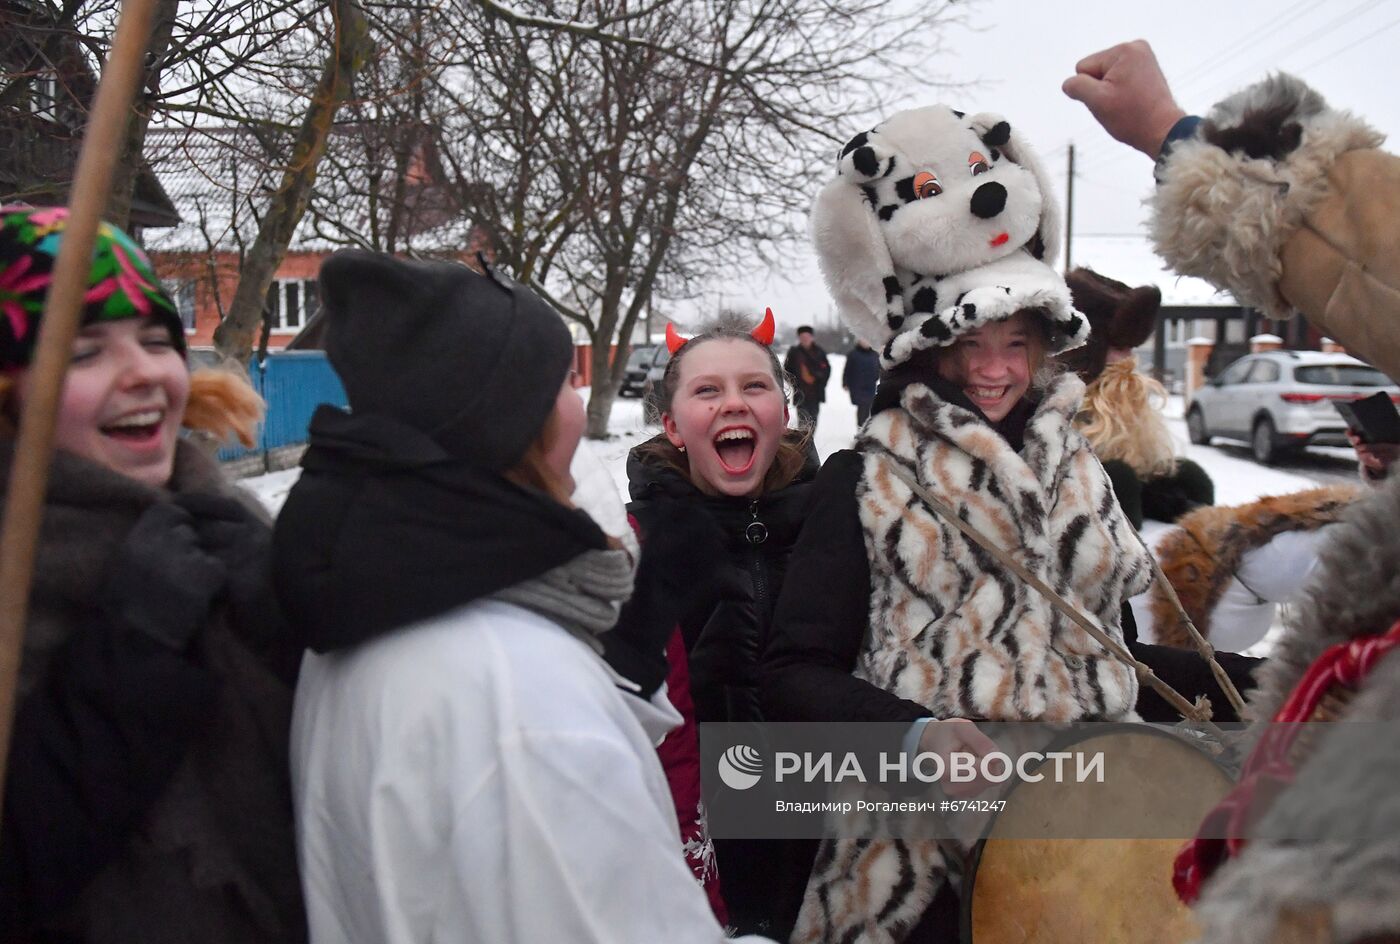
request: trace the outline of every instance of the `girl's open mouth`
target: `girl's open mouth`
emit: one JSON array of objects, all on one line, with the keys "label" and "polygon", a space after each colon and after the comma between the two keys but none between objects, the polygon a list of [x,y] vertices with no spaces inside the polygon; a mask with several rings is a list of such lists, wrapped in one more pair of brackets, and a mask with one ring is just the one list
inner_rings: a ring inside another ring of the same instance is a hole
[{"label": "girl's open mouth", "polygon": [[970,386],[965,388],[970,398],[980,406],[994,404],[1000,401],[1006,394],[1009,388],[1007,385],[993,387],[981,386]]},{"label": "girl's open mouth", "polygon": [[731,427],[723,430],[716,436],[713,442],[720,464],[726,473],[740,475],[747,473],[752,467],[756,453],[756,438],[753,430],[746,427]]},{"label": "girl's open mouth", "polygon": [[153,409],[130,413],[120,417],[114,421],[101,427],[101,432],[105,435],[129,445],[147,445],[159,439],[166,415],[163,409]]}]

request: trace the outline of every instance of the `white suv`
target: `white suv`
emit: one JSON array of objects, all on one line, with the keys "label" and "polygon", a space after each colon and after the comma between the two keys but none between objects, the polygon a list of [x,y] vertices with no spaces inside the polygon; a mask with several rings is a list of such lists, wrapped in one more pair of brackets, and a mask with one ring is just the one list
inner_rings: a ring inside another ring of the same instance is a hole
[{"label": "white suv", "polygon": [[1339,400],[1356,400],[1386,389],[1393,401],[1400,402],[1400,388],[1380,371],[1350,356],[1306,351],[1277,351],[1250,355],[1233,362],[1196,393],[1185,416],[1192,443],[1205,444],[1215,435],[1249,441],[1256,461],[1270,464],[1282,451],[1310,445],[1349,445],[1344,434],[1346,426],[1333,404]]}]

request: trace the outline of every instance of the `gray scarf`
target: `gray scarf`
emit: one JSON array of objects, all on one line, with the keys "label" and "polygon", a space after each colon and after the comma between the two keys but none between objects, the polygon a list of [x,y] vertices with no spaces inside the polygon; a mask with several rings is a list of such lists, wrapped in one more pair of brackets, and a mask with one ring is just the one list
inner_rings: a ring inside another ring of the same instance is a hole
[{"label": "gray scarf", "polygon": [[588,550],[573,559],[537,577],[497,592],[491,598],[517,605],[552,620],[583,640],[601,654],[602,648],[596,637],[615,626],[622,607],[632,595],[635,560],[626,550]]}]

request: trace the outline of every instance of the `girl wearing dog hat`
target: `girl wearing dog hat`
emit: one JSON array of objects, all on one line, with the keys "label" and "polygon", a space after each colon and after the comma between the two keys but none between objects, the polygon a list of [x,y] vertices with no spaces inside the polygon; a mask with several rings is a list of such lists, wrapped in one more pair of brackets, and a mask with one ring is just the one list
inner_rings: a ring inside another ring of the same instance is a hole
[{"label": "girl wearing dog hat", "polygon": [[317,942],[463,940],[527,944],[545,941],[722,941],[725,935],[682,855],[675,813],[654,745],[681,720],[656,681],[647,687],[613,668],[660,662],[666,639],[616,638],[614,627],[633,591],[634,557],[572,502],[571,460],[584,430],[584,406],[572,383],[573,344],[560,316],[538,297],[494,272],[480,274],[459,264],[406,261],[350,250],[328,259],[320,273],[329,356],[347,390],[350,412],[324,406],[314,417],[302,474],[278,517],[275,546],[280,596],[309,644],[297,688],[292,750],[300,850],[312,936]]},{"label": "girl wearing dog hat", "polygon": [[[1112,638],[1122,641],[1122,604],[1150,581],[1150,559],[1115,500],[1108,477],[1074,422],[1085,388],[1078,376],[1053,369],[1048,358],[1085,341],[1088,321],[1071,305],[1063,279],[1048,265],[1057,231],[1043,177],[1028,147],[1000,116],[972,115],[937,106],[895,115],[842,149],[838,176],[819,195],[812,219],[819,260],[844,320],[882,353],[885,375],[855,449],[831,455],[818,477],[811,510],[791,562],[766,656],[765,702],[770,720],[906,722],[906,746],[943,753],[955,745],[980,753],[992,747],[968,720],[1016,721],[1116,720],[1134,717],[1138,679],[1088,635],[1059,619],[1045,597],[999,566],[917,497],[895,470],[908,474],[1059,592]],[[819,855],[793,941],[914,941],[955,939],[942,855],[933,842],[839,840]]]},{"label": "girl wearing dog hat", "polygon": [[[140,248],[125,234],[104,223],[97,233],[81,322],[61,396],[22,659],[0,842],[0,926],[23,939],[103,941],[164,940],[247,942],[305,940],[306,932],[295,858],[286,749],[297,650],[287,646],[270,592],[270,526],[250,498],[235,491],[212,458],[181,434],[182,428],[251,440],[263,403],[243,379],[224,371],[187,371],[182,321]],[[68,211],[61,208],[2,207],[0,214],[0,476],[8,481],[20,411],[32,383],[29,367]]]}]

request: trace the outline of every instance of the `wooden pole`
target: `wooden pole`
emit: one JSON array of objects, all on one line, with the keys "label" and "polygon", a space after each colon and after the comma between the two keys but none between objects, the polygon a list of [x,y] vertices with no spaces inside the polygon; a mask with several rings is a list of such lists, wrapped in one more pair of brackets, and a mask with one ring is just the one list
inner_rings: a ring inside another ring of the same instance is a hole
[{"label": "wooden pole", "polygon": [[28,379],[0,535],[0,783],[4,783],[36,546],[42,517],[58,405],[85,294],[97,229],[106,205],[145,54],[157,0],[124,0],[113,43],[90,111],[70,194],[70,214],[62,237]]}]

